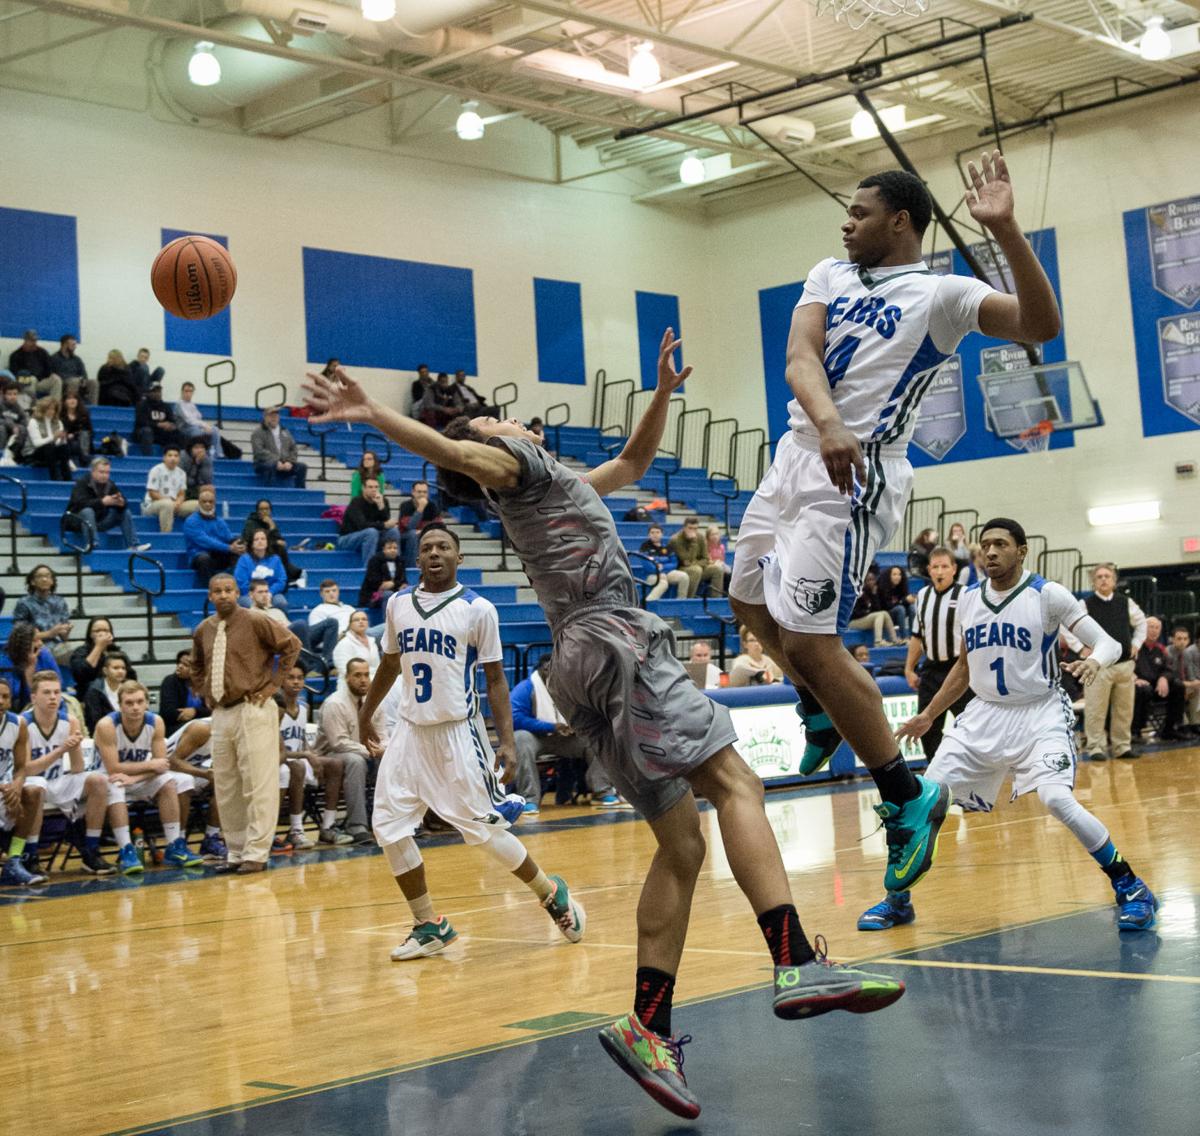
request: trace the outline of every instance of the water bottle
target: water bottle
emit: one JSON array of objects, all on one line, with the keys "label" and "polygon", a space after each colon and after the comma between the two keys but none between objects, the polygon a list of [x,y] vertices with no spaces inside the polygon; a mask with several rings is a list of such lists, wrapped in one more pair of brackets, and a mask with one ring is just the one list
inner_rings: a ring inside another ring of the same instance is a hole
[{"label": "water bottle", "polygon": [[222,519],[228,520],[230,513],[229,502],[226,500],[222,502]]},{"label": "water bottle", "polygon": [[143,831],[139,828],[135,828],[132,835],[134,848],[140,862],[145,865],[148,861],[149,856],[148,847],[144,837]]}]

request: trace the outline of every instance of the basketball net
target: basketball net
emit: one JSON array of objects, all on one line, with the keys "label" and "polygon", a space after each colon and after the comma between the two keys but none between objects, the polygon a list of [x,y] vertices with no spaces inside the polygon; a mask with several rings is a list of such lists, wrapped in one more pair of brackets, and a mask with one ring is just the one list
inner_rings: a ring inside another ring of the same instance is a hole
[{"label": "basketball net", "polygon": [[928,9],[930,0],[816,0],[816,8],[819,15],[831,14],[835,19],[845,22],[852,29],[856,30],[862,27],[875,16],[895,17],[900,16],[916,17],[924,14]]},{"label": "basketball net", "polygon": [[1048,420],[1042,420],[1033,426],[1022,431],[1017,436],[1017,440],[1024,451],[1028,453],[1047,451],[1053,428],[1052,422]]}]

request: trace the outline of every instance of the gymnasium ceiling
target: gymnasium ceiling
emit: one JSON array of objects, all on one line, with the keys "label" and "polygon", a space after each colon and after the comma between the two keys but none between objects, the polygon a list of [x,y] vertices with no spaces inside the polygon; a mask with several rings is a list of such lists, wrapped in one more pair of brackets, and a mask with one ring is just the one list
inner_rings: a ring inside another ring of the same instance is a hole
[{"label": "gymnasium ceiling", "polygon": [[[695,208],[717,200],[749,200],[766,183],[798,168],[839,189],[852,182],[881,140],[852,138],[849,124],[859,106],[844,75],[748,104],[743,115],[760,117],[753,132],[728,110],[618,141],[621,128],[643,127],[909,48],[1027,13],[1032,19],[986,36],[986,58],[949,63],[980,52],[977,34],[949,46],[931,46],[881,68],[870,96],[879,108],[903,105],[906,124],[896,135],[905,145],[940,134],[951,150],[978,145],[993,123],[987,76],[1001,127],[1036,120],[1043,114],[1193,79],[1200,73],[1200,0],[932,0],[925,15],[877,18],[855,30],[823,9],[828,0],[530,0],[519,4],[469,0],[398,0],[398,15],[389,25],[366,22],[355,0],[0,0],[0,86],[133,110],[192,127],[280,139],[306,138],[493,170],[544,181],[602,186],[648,203]],[[222,69],[221,83],[203,89],[188,83],[187,64],[197,40],[211,40]],[[1173,39],[1173,57],[1153,63],[1142,59],[1136,45],[1150,16],[1161,16]],[[657,89],[634,88],[628,79],[630,54],[641,41],[651,43],[662,74]],[[454,127],[465,100],[474,100],[487,128],[481,141],[462,141]],[[706,180],[691,188],[680,183],[679,162],[690,154],[704,161]],[[1196,98],[1200,84],[1174,96]]]}]

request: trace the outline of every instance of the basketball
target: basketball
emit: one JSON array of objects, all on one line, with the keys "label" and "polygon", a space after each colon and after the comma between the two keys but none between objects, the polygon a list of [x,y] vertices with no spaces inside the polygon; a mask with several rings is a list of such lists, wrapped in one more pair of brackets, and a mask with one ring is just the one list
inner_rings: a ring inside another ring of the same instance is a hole
[{"label": "basketball", "polygon": [[151,282],[154,293],[160,304],[173,315],[186,320],[205,320],[224,310],[232,299],[237,283],[236,269],[228,252],[221,244],[205,236],[189,235],[175,239],[162,248],[154,261],[151,272]]}]

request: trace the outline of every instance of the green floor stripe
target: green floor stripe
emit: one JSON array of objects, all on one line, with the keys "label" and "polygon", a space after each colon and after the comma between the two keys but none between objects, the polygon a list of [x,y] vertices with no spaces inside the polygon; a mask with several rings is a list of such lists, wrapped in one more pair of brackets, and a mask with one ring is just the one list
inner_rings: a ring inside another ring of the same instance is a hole
[{"label": "green floor stripe", "polygon": [[276,1091],[289,1091],[294,1089],[298,1086],[286,1084],[264,1081],[251,1081],[243,1084],[247,1087],[259,1088]]},{"label": "green floor stripe", "polygon": [[593,1013],[574,1011],[565,1011],[554,1014],[505,1025],[501,1028],[530,1030],[538,1032],[582,1025],[592,1022],[608,1020],[606,1016]]}]

